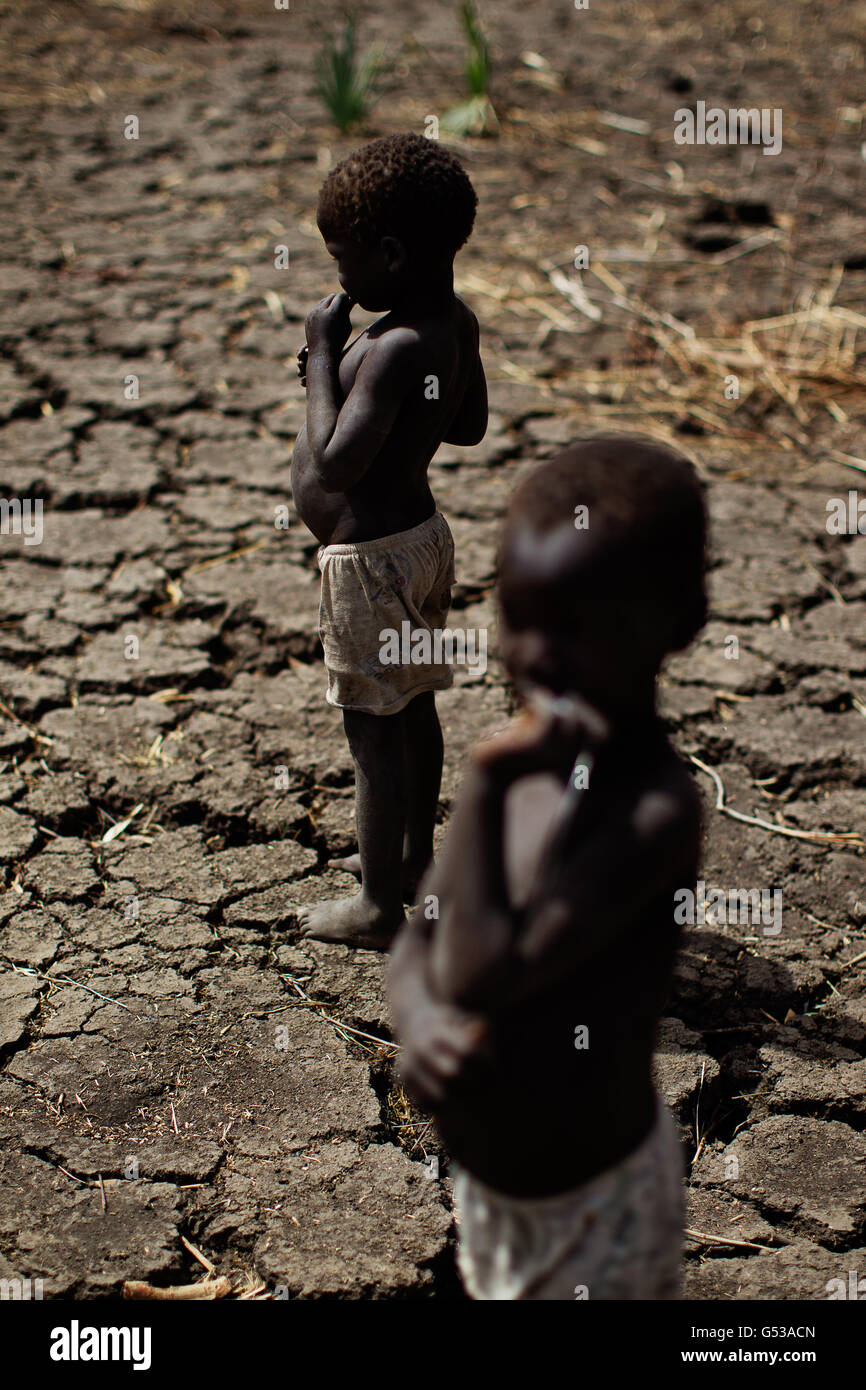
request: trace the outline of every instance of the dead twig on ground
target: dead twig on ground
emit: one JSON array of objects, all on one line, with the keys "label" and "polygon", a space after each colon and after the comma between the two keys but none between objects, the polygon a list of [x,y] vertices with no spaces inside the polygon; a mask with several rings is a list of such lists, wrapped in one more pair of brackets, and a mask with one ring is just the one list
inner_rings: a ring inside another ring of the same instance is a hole
[{"label": "dead twig on ground", "polygon": [[189,574],[196,574],[229,562],[255,551],[269,544],[269,540],[261,540],[232,552],[225,553],[191,567],[184,572],[184,577]]},{"label": "dead twig on ground", "polygon": [[788,826],[771,823],[758,817],[748,815],[725,805],[725,789],[721,778],[715,769],[711,768],[694,755],[689,753],[689,759],[713,781],[716,791],[715,809],[732,818],[774,834],[825,844],[847,844],[866,845],[866,841],[859,833],[851,831],[840,832],[830,831],[808,831]]},{"label": "dead twig on ground", "polygon": [[106,1002],[111,1003],[127,1012],[134,1013],[133,1009],[116,999],[103,994],[82,982],[76,981],[67,976],[50,975],[33,967],[23,967],[12,964],[12,967],[16,972],[41,978],[51,984],[63,983],[83,989],[98,998]]},{"label": "dead twig on ground", "polygon": [[[379,1049],[383,1048],[392,1050],[395,1054],[400,1050],[399,1045],[356,1028],[332,1017],[324,1012],[324,1006],[319,1005],[318,1009],[320,1017],[337,1029],[338,1033],[347,1034],[376,1043]],[[316,1007],[315,1003],[290,974],[281,977],[287,979],[303,1000]],[[347,1042],[352,1038],[346,1038]]]},{"label": "dead twig on ground", "polygon": [[188,1251],[205,1269],[210,1276],[215,1275],[215,1267],[199,1249],[195,1246],[185,1237],[181,1234],[180,1238],[181,1242]]},{"label": "dead twig on ground", "polygon": [[221,1277],[214,1279],[208,1279],[198,1284],[163,1287],[153,1286],[143,1281],[124,1281],[122,1288],[122,1297],[126,1299],[160,1301],[210,1301],[229,1296],[233,1290],[229,1278]]},{"label": "dead twig on ground", "polygon": [[53,745],[54,740],[48,737],[41,735],[36,727],[18,716],[4,702],[0,701],[0,713],[20,726],[25,729],[33,740],[47,746]]},{"label": "dead twig on ground", "polygon": [[758,1250],[768,1253],[777,1253],[783,1247],[771,1247],[753,1242],[742,1241],[715,1236],[697,1231],[690,1228],[685,1228],[684,1234],[693,1240],[710,1245],[719,1245]]}]

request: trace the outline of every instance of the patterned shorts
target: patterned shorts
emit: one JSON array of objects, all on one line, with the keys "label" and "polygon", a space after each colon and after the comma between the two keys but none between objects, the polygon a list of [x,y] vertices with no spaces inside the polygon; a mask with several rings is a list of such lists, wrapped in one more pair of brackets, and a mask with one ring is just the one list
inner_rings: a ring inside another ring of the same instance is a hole
[{"label": "patterned shorts", "polygon": [[453,1183],[453,1198],[458,1231],[458,1264],[468,1294],[478,1300],[658,1300],[679,1298],[684,1218],[682,1151],[678,1131],[667,1106],[658,1098],[656,1122],[646,1139],[621,1164],[569,1193],[543,1199],[518,1199],[496,1192],[458,1168]]}]

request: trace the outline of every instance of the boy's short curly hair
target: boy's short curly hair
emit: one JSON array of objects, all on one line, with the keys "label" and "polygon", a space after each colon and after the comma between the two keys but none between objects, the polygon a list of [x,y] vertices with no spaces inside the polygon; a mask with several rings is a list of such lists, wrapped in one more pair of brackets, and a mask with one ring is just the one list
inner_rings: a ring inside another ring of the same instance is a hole
[{"label": "boy's short curly hair", "polygon": [[524,525],[542,536],[572,522],[578,505],[588,508],[589,529],[603,536],[603,556],[597,563],[593,591],[602,596],[635,598],[655,595],[675,617],[672,651],[686,648],[708,617],[705,579],[707,540],[707,518],[701,482],[692,463],[661,443],[636,436],[601,435],[580,441],[533,471],[516,489],[509,507],[499,559],[500,570],[514,529]]},{"label": "boy's short curly hair", "polygon": [[452,255],[468,240],[474,221],[478,197],[458,157],[434,140],[410,133],[384,137],[370,142],[346,157],[329,173],[319,193],[316,221],[324,237],[345,238],[364,246],[374,246],[386,234],[399,238],[409,250]]}]

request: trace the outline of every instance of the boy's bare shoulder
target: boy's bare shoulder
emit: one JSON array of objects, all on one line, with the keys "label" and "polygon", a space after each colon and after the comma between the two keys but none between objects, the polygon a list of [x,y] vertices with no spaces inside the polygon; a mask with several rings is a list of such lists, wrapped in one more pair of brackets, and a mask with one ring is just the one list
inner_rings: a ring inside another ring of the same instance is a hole
[{"label": "boy's bare shoulder", "polygon": [[384,391],[388,396],[397,395],[410,386],[425,360],[425,340],[413,326],[395,325],[371,335],[364,345],[363,355],[354,372],[354,383],[358,388],[379,394]]},{"label": "boy's bare shoulder", "polygon": [[365,356],[365,361],[373,360],[379,363],[393,364],[398,361],[412,360],[424,344],[424,334],[417,326],[409,324],[397,324],[386,328],[370,337]]},{"label": "boy's bare shoulder", "polygon": [[693,777],[673,751],[669,749],[669,754],[654,771],[654,775],[647,776],[636,789],[628,814],[629,829],[637,845],[644,849],[656,848],[662,851],[676,845],[683,853],[693,850],[699,841],[701,825],[701,801]]},{"label": "boy's bare shoulder", "polygon": [[701,802],[693,777],[671,748],[663,756],[642,766],[627,766],[606,787],[587,838],[564,857],[559,871],[568,879],[588,874],[603,881],[613,872],[620,881],[626,883],[632,870],[675,871],[693,861],[699,849],[701,830]]},{"label": "boy's bare shoulder", "polygon": [[[643,766],[627,766],[601,792],[587,820],[578,811],[571,840],[567,834],[559,843],[547,882],[550,897],[562,901],[615,893],[618,900],[641,899],[660,891],[664,884],[692,871],[699,854],[702,824],[701,802],[693,777],[671,748],[666,755]],[[587,811],[592,790],[587,792]]]},{"label": "boy's bare shoulder", "polygon": [[[402,376],[410,378],[416,370],[429,364],[431,351],[449,354],[455,346],[454,323],[447,315],[414,323],[402,323],[386,326],[370,335],[365,350],[362,366],[366,380],[385,376],[398,380]],[[469,317],[476,344],[480,339],[480,331],[476,317],[468,307],[456,296],[454,298]]]},{"label": "boy's bare shoulder", "polygon": [[480,341],[480,326],[477,316],[471,308],[460,295],[455,294],[454,297],[456,303],[466,315],[473,328],[476,338],[476,342]]}]

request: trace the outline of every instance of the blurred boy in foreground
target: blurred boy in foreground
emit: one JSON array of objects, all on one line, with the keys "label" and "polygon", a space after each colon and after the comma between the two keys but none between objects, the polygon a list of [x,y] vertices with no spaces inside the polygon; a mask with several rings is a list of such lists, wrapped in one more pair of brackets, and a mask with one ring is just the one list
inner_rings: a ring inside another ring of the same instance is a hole
[{"label": "blurred boy in foreground", "polygon": [[476,747],[440,860],[421,890],[426,902],[397,937],[389,974],[406,1088],[434,1115],[453,1164],[460,1267],[469,1294],[478,1299],[658,1299],[678,1296],[682,1240],[682,1158],[673,1120],[652,1084],[655,1029],[671,984],[679,932],[674,920],[674,891],[695,885],[700,837],[699,799],[690,775],[673,751],[655,709],[656,676],[667,653],[685,648],[705,622],[705,519],[700,487],[690,463],[659,445],[614,436],[581,442],[538,469],[517,489],[508,514],[499,562],[502,656],[526,707],[504,732]]}]

